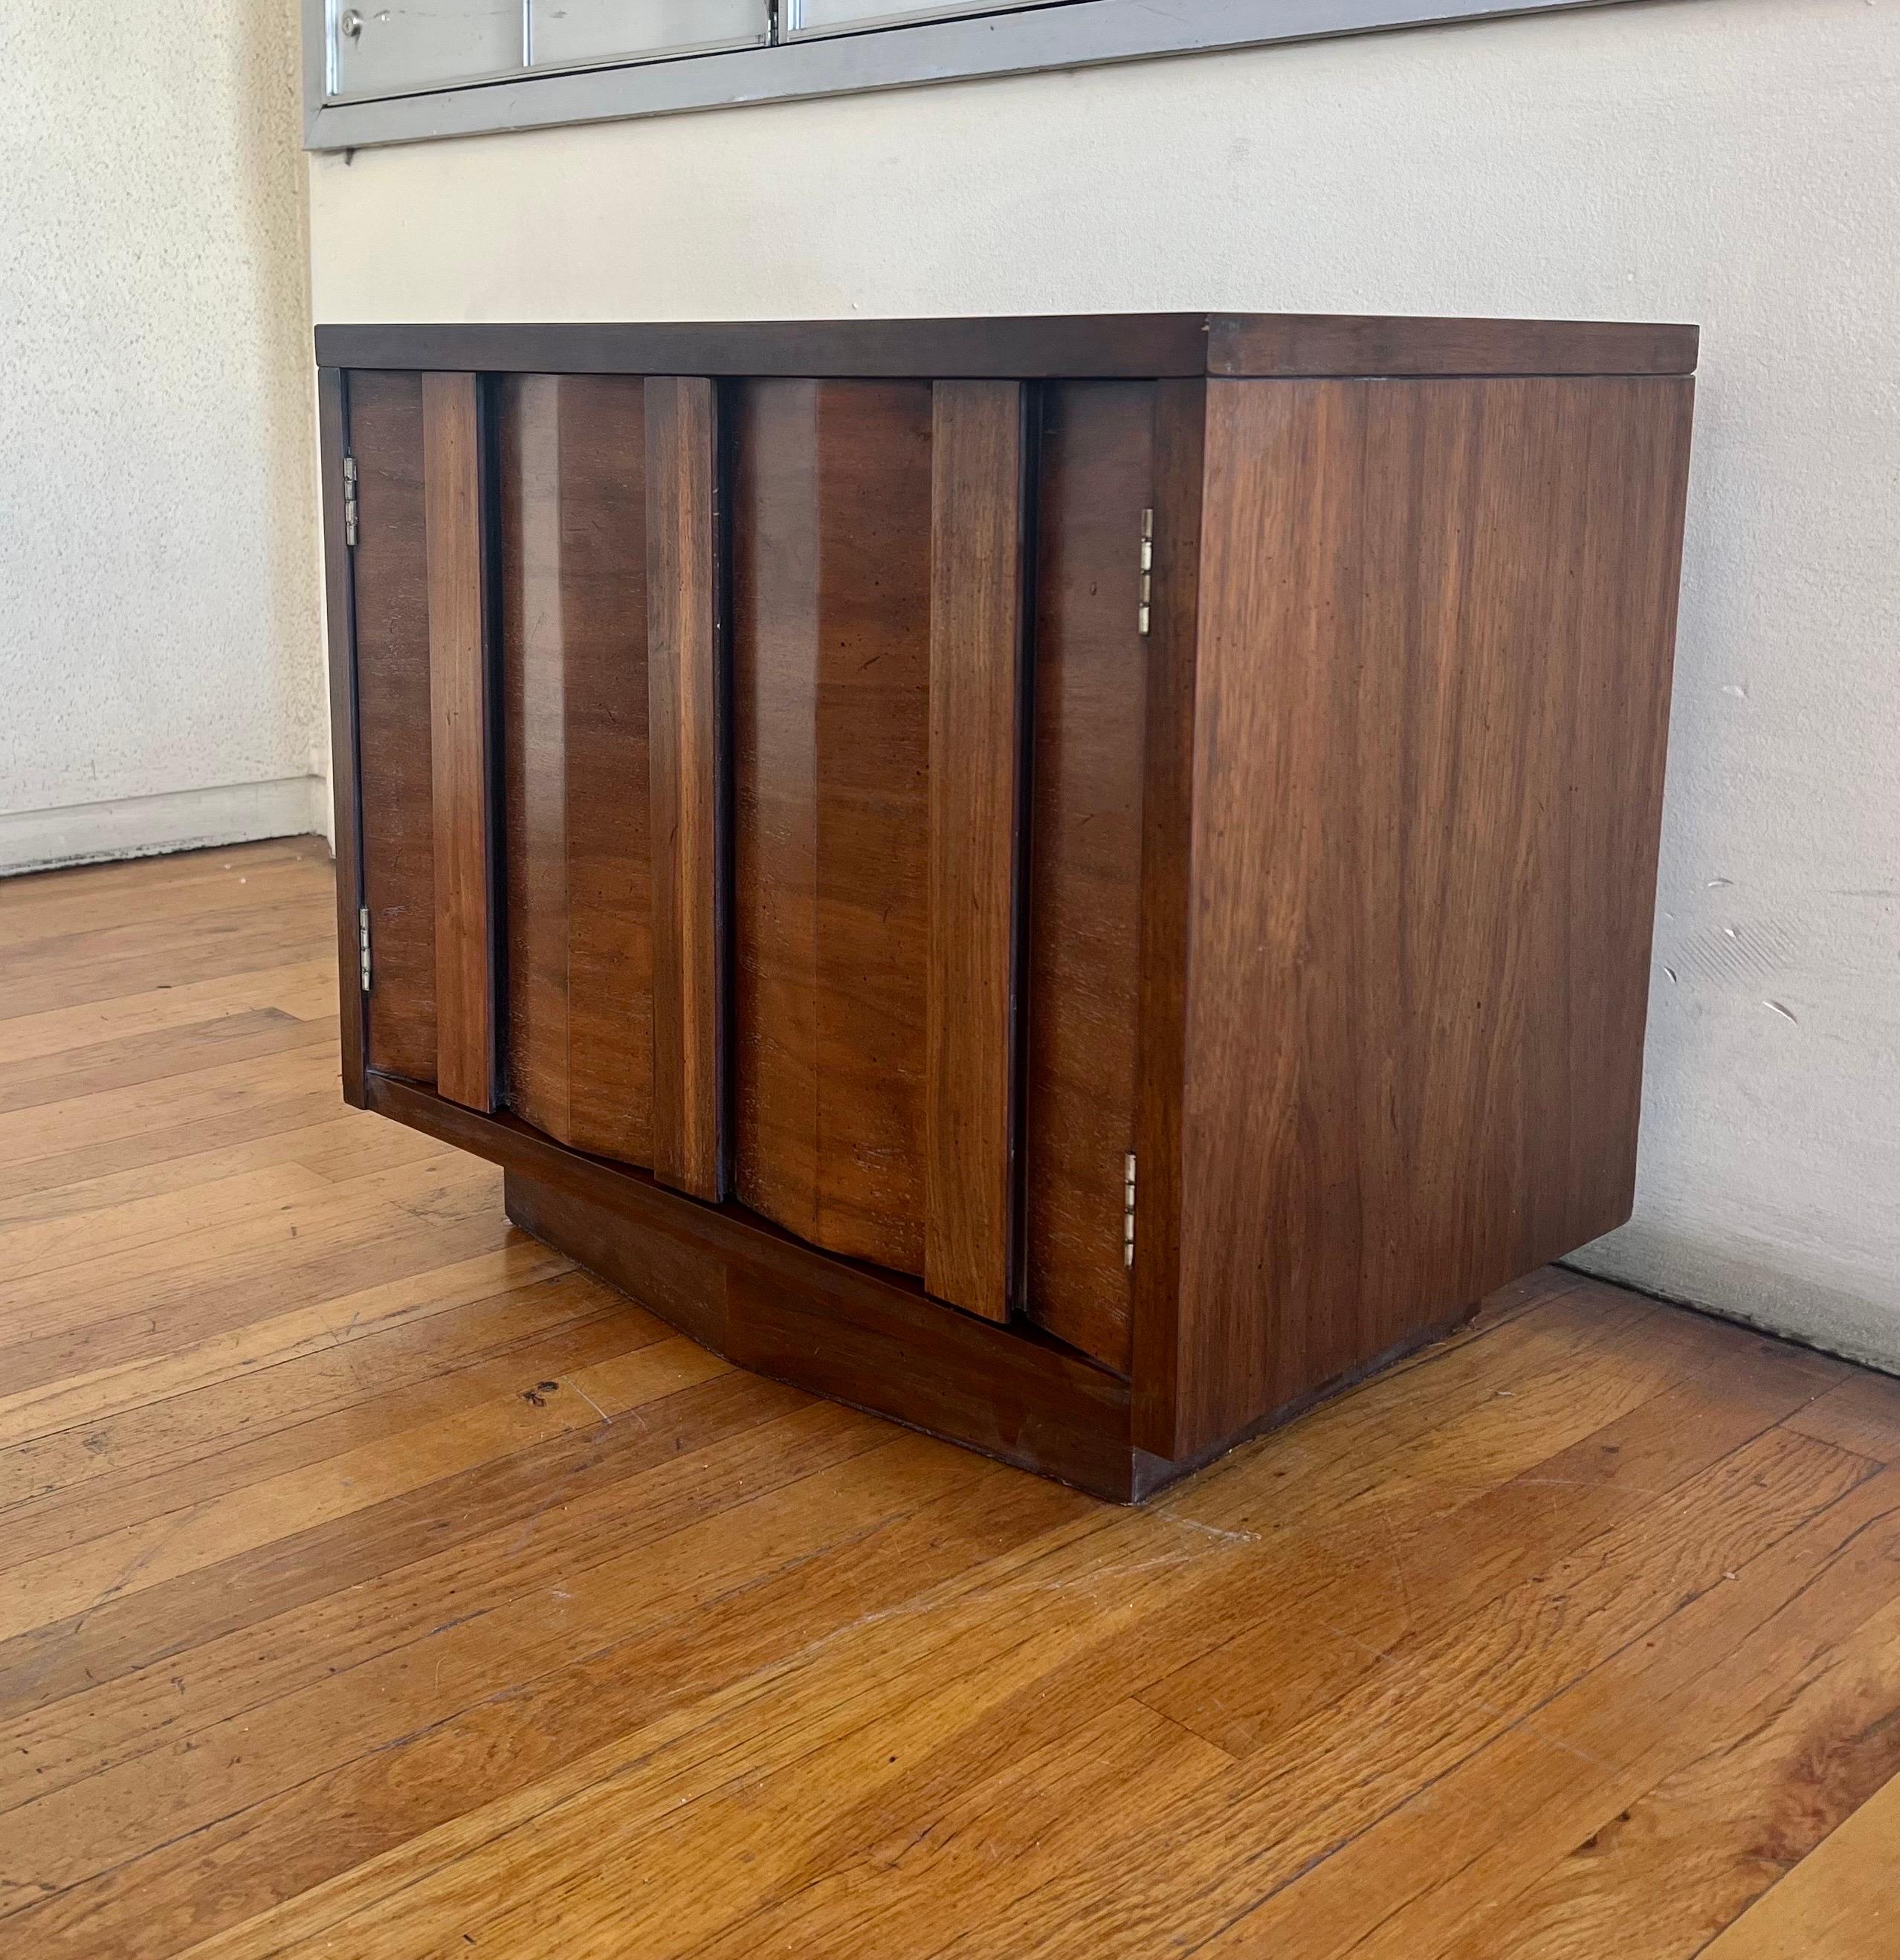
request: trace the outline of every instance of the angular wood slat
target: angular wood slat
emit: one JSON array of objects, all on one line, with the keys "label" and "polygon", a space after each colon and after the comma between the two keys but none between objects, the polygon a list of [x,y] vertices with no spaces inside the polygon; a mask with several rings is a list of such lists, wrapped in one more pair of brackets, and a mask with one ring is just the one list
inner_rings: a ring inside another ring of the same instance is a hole
[{"label": "angular wood slat", "polygon": [[925,1284],[932,1294],[995,1320],[1007,1319],[1010,1306],[1015,1055],[1015,991],[1026,675],[1023,592],[1026,511],[1023,387],[1014,381],[939,381],[934,388],[930,717]]},{"label": "angular wood slat", "polygon": [[638,377],[503,377],[497,384],[505,959],[506,1101],[524,1120],[573,1147],[638,1165],[651,1163],[653,1049],[648,772],[644,395]]},{"label": "angular wood slat", "polygon": [[1175,313],[784,322],[324,324],[315,329],[318,362],[345,368],[479,368],[487,371],[695,373],[738,377],[1199,377],[1208,375],[1567,374],[1687,373],[1695,369],[1699,330],[1693,326],[1639,323],[1178,312]]},{"label": "angular wood slat", "polygon": [[648,718],[653,856],[653,1172],[664,1182],[695,1197],[716,1201],[724,1195],[720,1117],[722,1099],[722,726],[725,714],[720,579],[717,395],[705,377],[664,377],[646,381]]},{"label": "angular wood slat", "polygon": [[[431,736],[428,583],[425,533],[422,383],[416,374],[356,372],[348,377],[351,447],[358,469],[359,538],[352,569],[363,905],[369,912],[374,966],[364,1034],[368,1067],[431,1085],[437,1081],[436,884]],[[342,919],[342,965],[347,971],[356,943],[356,920]],[[337,772],[340,778],[348,759],[339,749]]]},{"label": "angular wood slat", "polygon": [[931,392],[928,383],[766,380],[735,390],[733,528],[734,820],[734,1049],[736,1195],[810,1243],[912,1275],[923,1272]]},{"label": "angular wood slat", "polygon": [[438,1084],[444,1096],[485,1112],[495,1107],[495,972],[487,568],[483,508],[484,410],[480,377],[469,374],[430,374],[423,376],[423,447],[428,560],[431,753],[435,854],[436,1000],[438,1035]]}]

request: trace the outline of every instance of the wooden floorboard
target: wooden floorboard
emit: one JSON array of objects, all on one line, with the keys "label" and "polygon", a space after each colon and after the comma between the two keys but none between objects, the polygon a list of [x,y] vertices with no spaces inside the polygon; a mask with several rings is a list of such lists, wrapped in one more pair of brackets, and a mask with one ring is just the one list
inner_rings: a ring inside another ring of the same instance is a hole
[{"label": "wooden floorboard", "polygon": [[1900,1382],[1556,1271],[1507,1289],[1470,1328],[1135,1511],[1118,1510],[729,1367],[504,1223],[493,1172],[339,1102],[328,863],[304,840],[0,882],[0,1953],[119,1956],[742,1956],[1509,1960],[1867,1960],[1900,1951]]}]

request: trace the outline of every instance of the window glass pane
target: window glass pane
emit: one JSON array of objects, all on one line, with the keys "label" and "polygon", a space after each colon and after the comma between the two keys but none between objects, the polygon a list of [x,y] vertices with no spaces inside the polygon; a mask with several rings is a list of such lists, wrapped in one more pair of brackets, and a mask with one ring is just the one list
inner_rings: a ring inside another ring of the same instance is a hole
[{"label": "window glass pane", "polygon": [[822,35],[869,27],[902,25],[969,14],[1007,11],[1045,2],[1042,0],[787,0],[784,8],[788,39]]},{"label": "window glass pane", "polygon": [[577,65],[651,54],[764,43],[769,37],[769,0],[530,0],[531,60],[536,68]]},{"label": "window glass pane", "polygon": [[521,0],[368,0],[355,7],[334,0],[331,8],[336,95],[351,97],[377,96],[495,77],[519,71],[523,59]]}]

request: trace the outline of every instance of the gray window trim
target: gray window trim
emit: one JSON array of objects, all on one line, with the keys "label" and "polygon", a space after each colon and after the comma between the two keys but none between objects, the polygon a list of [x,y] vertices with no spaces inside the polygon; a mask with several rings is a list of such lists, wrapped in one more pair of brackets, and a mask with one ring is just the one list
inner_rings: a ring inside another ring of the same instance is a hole
[{"label": "gray window trim", "polygon": [[326,101],[329,0],[303,0],[306,149],[330,151],[921,85],[966,78],[996,76],[1606,5],[1618,0],[1193,0],[1165,11],[1150,0],[1063,0],[1025,10],[960,17],[569,72],[541,74],[371,100]]}]

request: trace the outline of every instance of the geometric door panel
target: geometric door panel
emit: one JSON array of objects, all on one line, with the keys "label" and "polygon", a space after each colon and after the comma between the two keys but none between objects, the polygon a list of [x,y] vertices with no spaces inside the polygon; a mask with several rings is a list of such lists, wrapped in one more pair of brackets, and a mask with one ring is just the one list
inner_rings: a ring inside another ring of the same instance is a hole
[{"label": "geometric door panel", "polygon": [[734,1190],[740,1201],[816,1246],[918,1277],[937,1297],[995,1319],[1008,1315],[1014,1258],[1014,1027],[1021,825],[1019,756],[1023,704],[1023,390],[1017,382],[755,380],[731,388]]},{"label": "geometric door panel", "polygon": [[504,868],[506,1102],[524,1120],[574,1147],[645,1166],[652,1162],[653,1045],[644,383],[638,377],[501,377],[497,387],[503,857]]},{"label": "geometric door panel", "polygon": [[348,380],[358,524],[353,555],[360,797],[371,949],[366,1064],[482,1111],[504,1105],[566,1144],[644,1166],[672,1187],[708,1200],[723,1195],[721,911],[723,699],[719,644],[717,390],[705,378],[357,372]]}]

